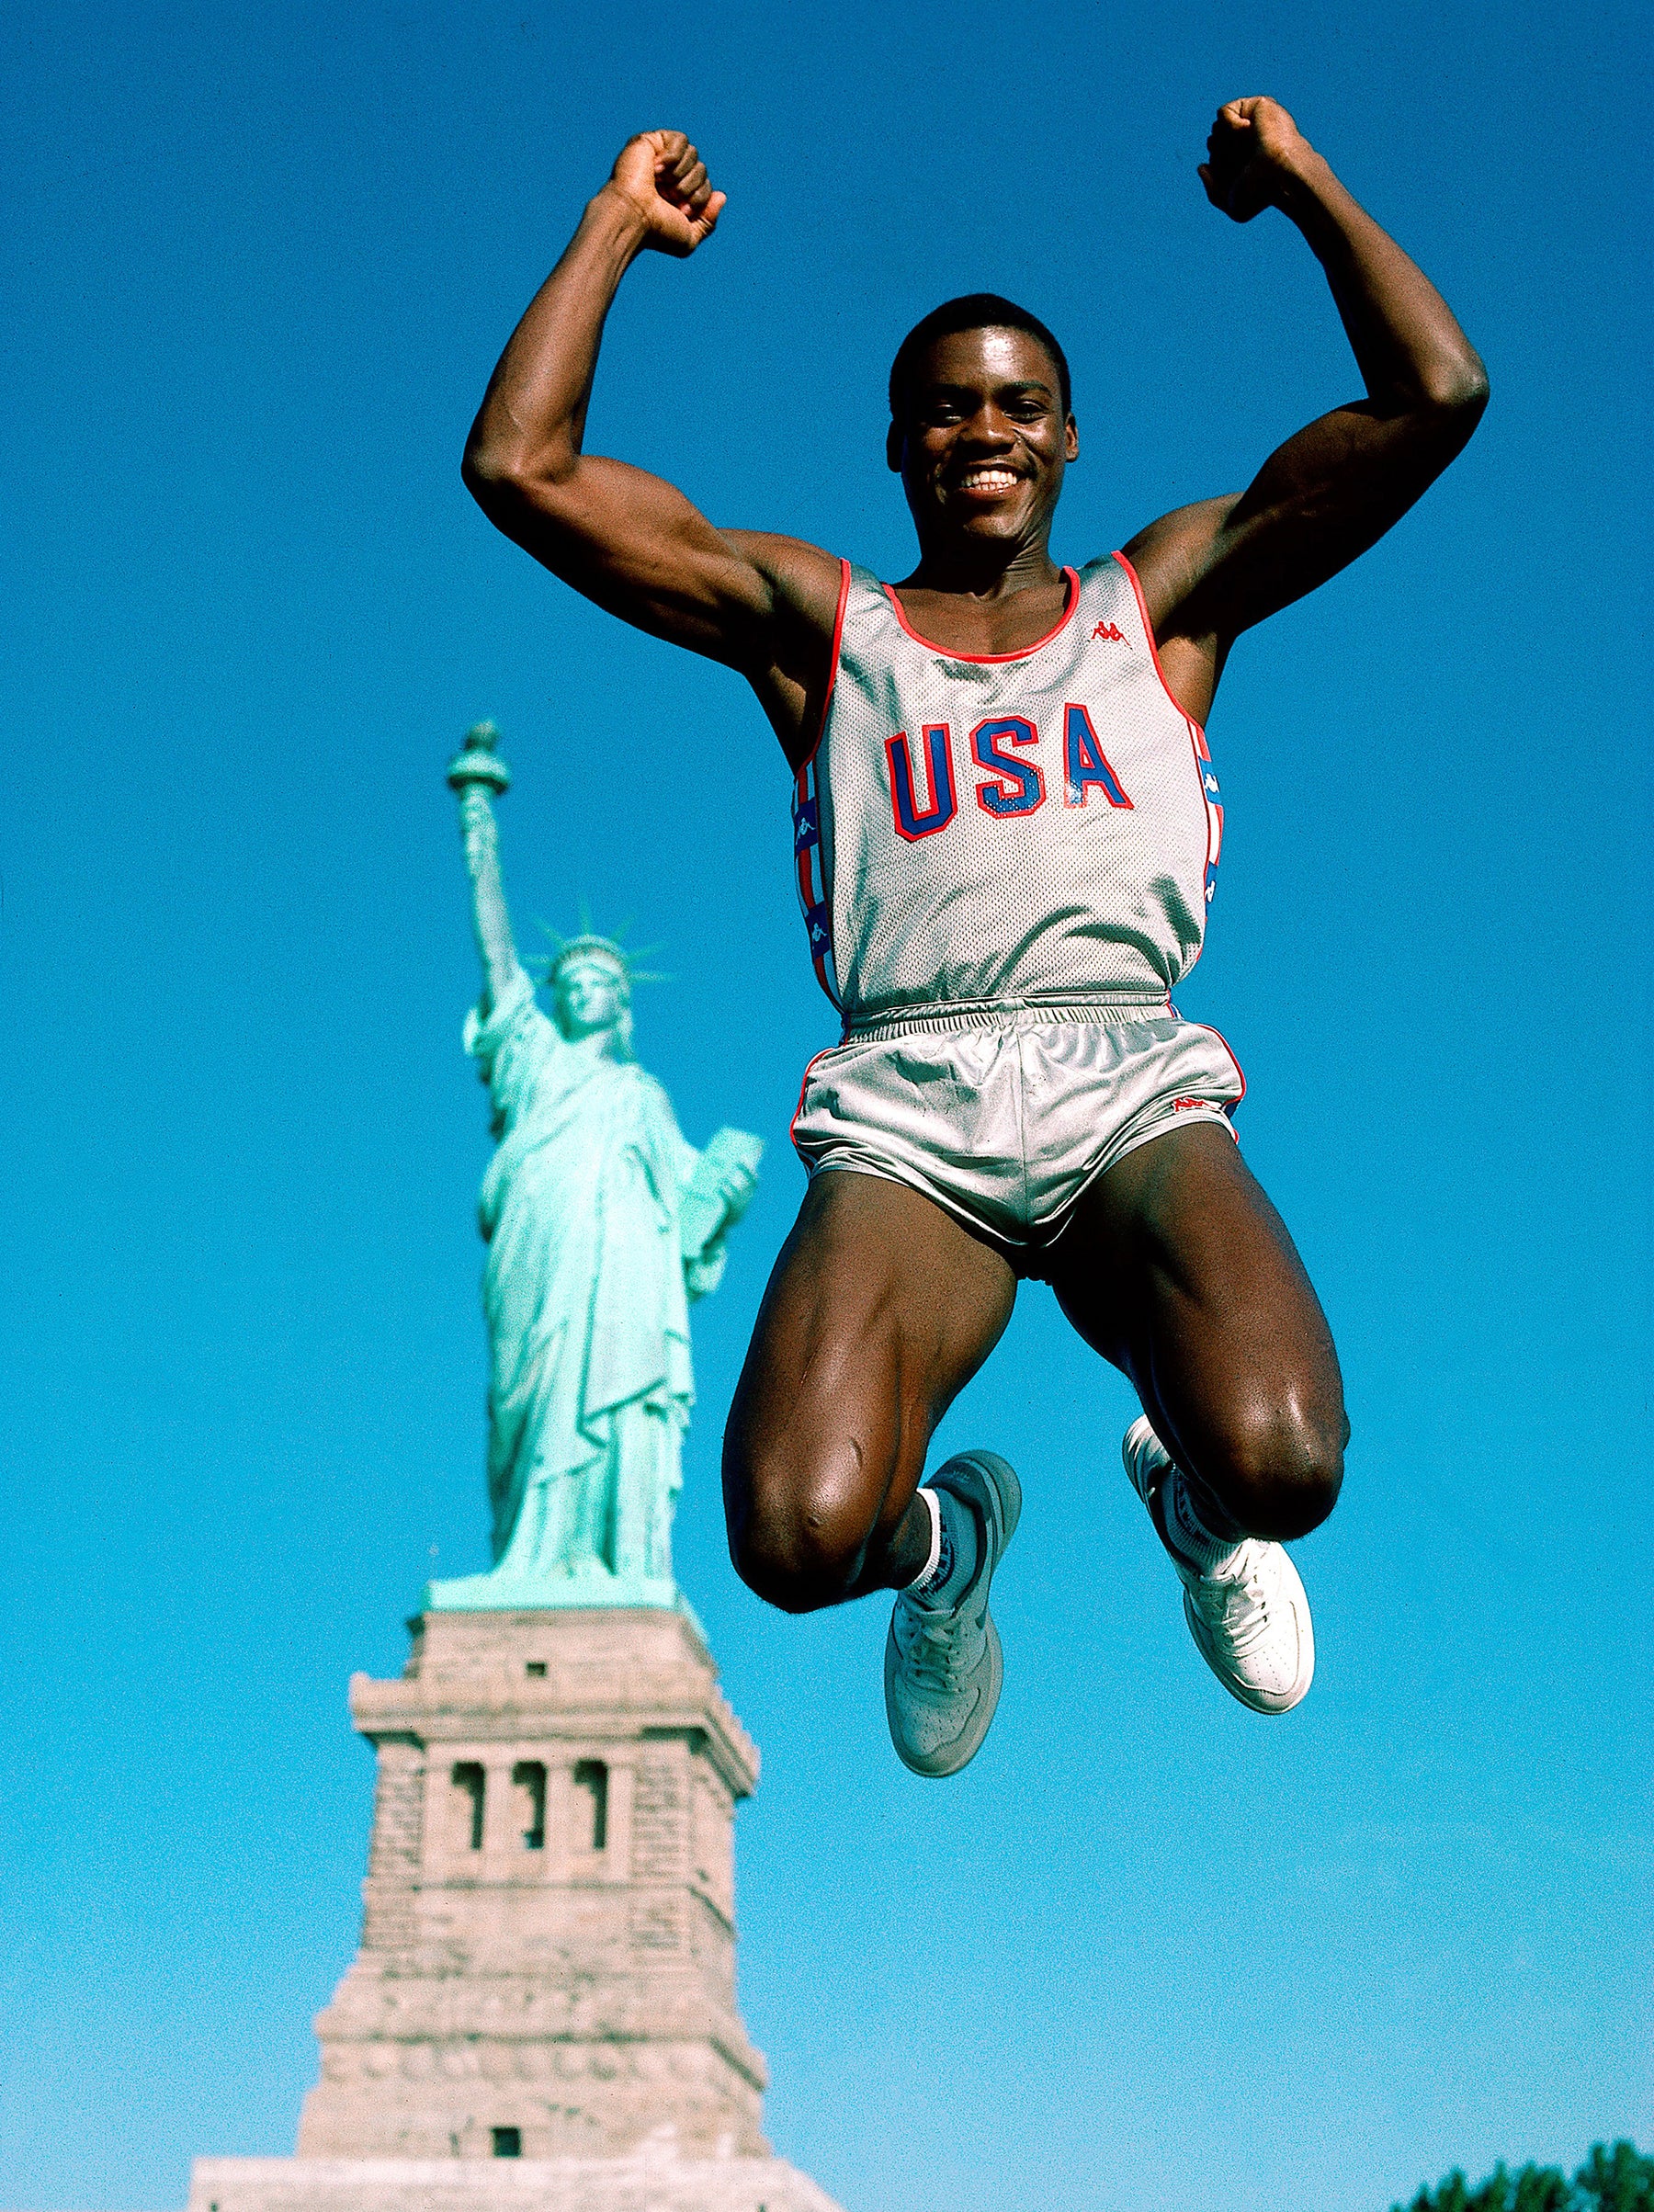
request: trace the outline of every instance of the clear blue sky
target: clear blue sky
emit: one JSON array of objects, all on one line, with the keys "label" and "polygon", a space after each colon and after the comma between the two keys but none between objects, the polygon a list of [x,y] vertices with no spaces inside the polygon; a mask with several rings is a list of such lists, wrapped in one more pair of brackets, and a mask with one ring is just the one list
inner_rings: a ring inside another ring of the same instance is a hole
[{"label": "clear blue sky", "polygon": [[[473,1192],[488,1151],[484,1099],[459,1049],[475,981],[459,842],[441,768],[463,727],[491,713],[518,778],[502,810],[515,913],[632,918],[676,980],[641,995],[639,1044],[687,1130],[759,1129],[771,1141],[761,1197],[708,1306],[679,1565],[765,1759],[738,1832],[743,2008],[774,2068],[770,2130],[851,2212],[1377,2212],[1448,2164],[1577,2157],[1594,2136],[1651,2146],[1648,754],[1637,671],[1646,480],[1647,49],[1630,6],[64,7],[0,29],[7,92],[4,1839],[0,1839],[0,2199],[7,2207],[181,2204],[189,2157],[288,2150],[315,2056],[309,2024],[353,1952],[368,1818],[370,1756],[348,1730],[346,1678],[398,1669],[433,1556],[445,1573],[483,1564],[483,1343]],[[1321,1673],[1308,1705],[1265,1724],[1232,1705],[1188,1645],[1173,1584],[1117,1467],[1119,1379],[1067,1337],[1047,1293],[1026,1296],[943,1440],[1006,1451],[1029,1498],[997,1592],[1010,1674],[995,1731],[963,1777],[916,1782],[885,1740],[873,1606],[798,1623],[761,1608],[723,1555],[714,1477],[722,1409],[801,1179],[784,1138],[800,1069],[830,1022],[802,951],[788,869],[786,778],[773,740],[734,678],[623,630],[494,537],[460,489],[464,428],[503,340],[623,139],[681,123],[731,205],[692,264],[650,260],[629,281],[611,324],[590,442],[660,468],[719,521],[783,528],[902,573],[906,516],[881,464],[888,360],[936,299],[991,286],[1025,300],[1072,359],[1083,452],[1055,546],[1061,559],[1104,552],[1173,505],[1236,487],[1355,379],[1318,269],[1275,217],[1238,231],[1207,208],[1193,174],[1223,97],[1268,89],[1442,286],[1490,365],[1493,402],[1456,467],[1376,553],[1237,651],[1211,722],[1229,829],[1211,941],[1184,1010],[1217,1021],[1250,1075],[1247,1155],[1292,1224],[1341,1341],[1354,1425],[1345,1498],[1302,1548]]]}]

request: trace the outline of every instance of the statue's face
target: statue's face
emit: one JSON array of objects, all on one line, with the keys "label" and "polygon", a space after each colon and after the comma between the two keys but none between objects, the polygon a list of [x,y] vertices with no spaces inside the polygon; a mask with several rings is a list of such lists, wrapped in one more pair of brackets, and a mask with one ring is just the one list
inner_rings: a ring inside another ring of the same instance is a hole
[{"label": "statue's face", "polygon": [[616,1027],[628,1003],[625,981],[610,961],[578,957],[558,970],[555,987],[555,1004],[559,1028],[572,1041]]}]

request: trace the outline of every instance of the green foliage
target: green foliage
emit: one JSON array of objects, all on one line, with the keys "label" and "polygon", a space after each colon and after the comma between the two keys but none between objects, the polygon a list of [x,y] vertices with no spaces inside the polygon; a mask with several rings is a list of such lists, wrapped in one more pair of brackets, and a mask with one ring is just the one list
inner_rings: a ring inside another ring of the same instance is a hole
[{"label": "green foliage", "polygon": [[1576,2177],[1576,2190],[1591,2212],[1654,2212],[1654,2159],[1639,2154],[1628,2141],[1619,2141],[1607,2153],[1602,2145],[1593,2146],[1590,2159]]},{"label": "green foliage", "polygon": [[1448,2174],[1433,2192],[1422,2186],[1410,2206],[1394,2205],[1390,2212],[1654,2212],[1654,2159],[1639,2153],[1629,2141],[1619,2141],[1610,2150],[1597,2144],[1570,2184],[1559,2169],[1526,2165],[1512,2176],[1501,2161],[1489,2178],[1472,2190],[1459,2170]]}]

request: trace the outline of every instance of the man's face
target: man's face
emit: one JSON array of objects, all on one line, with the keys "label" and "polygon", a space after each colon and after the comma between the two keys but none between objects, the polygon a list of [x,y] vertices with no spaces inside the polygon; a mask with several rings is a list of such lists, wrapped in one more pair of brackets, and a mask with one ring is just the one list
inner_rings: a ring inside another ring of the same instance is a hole
[{"label": "man's face", "polygon": [[1040,341],[1025,331],[991,326],[943,336],[930,346],[910,378],[904,418],[891,425],[888,448],[889,466],[899,472],[923,542],[941,537],[1022,544],[1043,540],[1061,488],[1064,466],[1079,453],[1076,425],[1062,411],[1057,367]]},{"label": "man's face", "polygon": [[614,1027],[625,1007],[624,981],[611,963],[604,960],[575,959],[558,970],[555,993],[559,1027],[571,1041]]}]

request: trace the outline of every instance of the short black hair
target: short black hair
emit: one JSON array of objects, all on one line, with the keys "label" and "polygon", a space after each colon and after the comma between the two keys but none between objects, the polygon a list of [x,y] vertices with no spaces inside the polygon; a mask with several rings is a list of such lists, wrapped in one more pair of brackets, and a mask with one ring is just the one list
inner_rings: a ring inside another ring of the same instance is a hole
[{"label": "short black hair", "polygon": [[1048,352],[1058,369],[1061,412],[1065,417],[1072,411],[1069,364],[1063,349],[1050,330],[1036,315],[1003,296],[985,292],[962,296],[943,303],[923,317],[901,341],[891,367],[889,388],[891,418],[900,422],[908,399],[908,387],[915,361],[933,342],[941,337],[980,328],[1011,328],[1030,334]]}]

